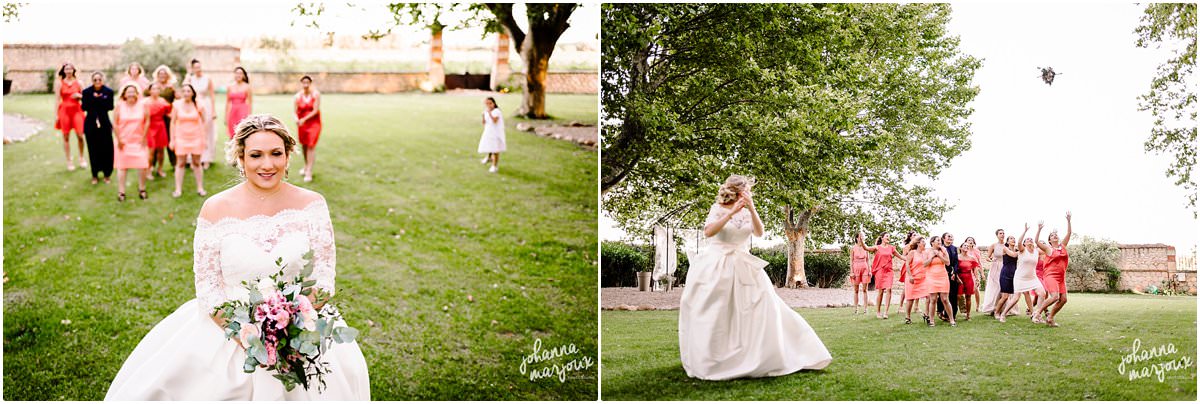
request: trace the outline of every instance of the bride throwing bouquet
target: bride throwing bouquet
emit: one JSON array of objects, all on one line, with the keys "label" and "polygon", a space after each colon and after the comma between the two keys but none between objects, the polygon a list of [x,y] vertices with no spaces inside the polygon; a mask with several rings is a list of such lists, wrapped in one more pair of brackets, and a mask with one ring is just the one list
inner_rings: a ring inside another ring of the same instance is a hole
[{"label": "bride throwing bouquet", "polygon": [[680,302],[679,325],[680,356],[684,369],[690,377],[711,380],[725,380],[746,377],[765,377],[785,375],[804,369],[824,369],[831,361],[831,355],[812,328],[775,293],[773,284],[764,271],[767,262],[748,253],[751,236],[762,236],[763,226],[751,198],[752,179],[732,174],[719,189],[717,201],[711,208],[704,227],[704,235],[710,238],[708,246],[695,258],[686,276],[686,283]]},{"label": "bride throwing bouquet", "polygon": [[[263,366],[299,358],[277,358],[274,350],[263,351],[253,326],[227,336],[228,317],[216,309],[229,306],[229,302],[264,300],[251,285],[281,273],[288,279],[301,275],[301,268],[310,269],[311,294],[307,296],[295,295],[297,300],[311,303],[301,311],[298,323],[309,329],[313,311],[322,312],[334,290],[336,252],[328,206],[320,194],[283,182],[296,141],[277,118],[266,115],[251,115],[239,124],[227,147],[228,159],[237,163],[243,182],[208,199],[201,209],[193,244],[196,299],[189,300],[154,327],[141,341],[126,360],[107,392],[106,400],[370,400],[367,365],[357,343],[344,340],[323,345],[319,360],[326,364],[319,384],[303,388],[285,385],[273,371],[248,365],[248,356],[258,356]],[[289,321],[277,311],[268,315],[272,325]],[[313,345],[304,345],[300,350],[313,353]],[[322,327],[346,327],[342,321]],[[280,303],[279,298],[265,297],[268,302]]]}]

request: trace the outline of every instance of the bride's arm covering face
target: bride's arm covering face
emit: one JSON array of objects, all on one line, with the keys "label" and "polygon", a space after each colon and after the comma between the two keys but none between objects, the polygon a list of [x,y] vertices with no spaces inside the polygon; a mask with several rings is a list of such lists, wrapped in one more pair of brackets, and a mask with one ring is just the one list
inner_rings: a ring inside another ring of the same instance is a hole
[{"label": "bride's arm covering face", "polygon": [[333,296],[335,289],[336,261],[336,249],[334,239],[334,233],[327,204],[321,202],[319,210],[314,211],[309,233],[313,264],[312,278],[315,282],[313,294],[308,296],[312,301],[314,308],[319,309]]}]

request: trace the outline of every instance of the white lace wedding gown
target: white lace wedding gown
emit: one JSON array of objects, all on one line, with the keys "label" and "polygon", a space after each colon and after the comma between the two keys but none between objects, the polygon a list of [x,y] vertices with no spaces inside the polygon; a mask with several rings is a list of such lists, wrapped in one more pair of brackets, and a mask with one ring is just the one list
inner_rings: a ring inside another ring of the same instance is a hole
[{"label": "white lace wedding gown", "polygon": [[[789,374],[804,369],[824,369],[831,361],[831,355],[813,329],[775,293],[774,287],[763,269],[768,262],[749,254],[749,242],[752,232],[751,218],[747,209],[739,212],[710,240],[705,250],[690,264],[680,304],[679,323],[680,356],[684,369],[690,377],[711,380],[724,380],[745,377],[765,377]],[[714,203],[705,224],[717,220],[729,210]]]},{"label": "white lace wedding gown", "polygon": [[321,359],[329,362],[332,372],[325,376],[326,388],[320,395],[315,385],[309,391],[298,385],[290,392],[264,368],[246,374],[242,367],[247,354],[234,341],[226,339],[223,332],[209,316],[213,308],[228,300],[249,298],[240,283],[278,272],[275,260],[281,257],[289,264],[287,273],[293,276],[302,268],[302,256],[311,249],[316,286],[333,293],[336,255],[331,222],[326,202],[318,200],[299,210],[285,210],[271,216],[255,216],[247,219],[227,218],[214,223],[198,217],[194,243],[194,267],[197,298],[185,303],[159,323],[145,336],[126,360],[108,390],[105,400],[370,400],[367,365],[357,343],[333,344]]}]

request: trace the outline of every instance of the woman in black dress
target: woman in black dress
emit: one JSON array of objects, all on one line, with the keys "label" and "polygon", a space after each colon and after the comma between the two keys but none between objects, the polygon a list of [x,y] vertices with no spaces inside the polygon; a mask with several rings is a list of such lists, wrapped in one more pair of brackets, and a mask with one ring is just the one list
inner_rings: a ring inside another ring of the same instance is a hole
[{"label": "woman in black dress", "polygon": [[93,85],[82,90],[82,108],[85,113],[84,131],[88,148],[88,154],[91,165],[92,184],[98,183],[98,174],[104,172],[104,183],[109,183],[113,168],[113,128],[108,114],[114,107],[114,93],[112,89],[104,85],[105,75],[101,72],[94,72],[91,77]]}]

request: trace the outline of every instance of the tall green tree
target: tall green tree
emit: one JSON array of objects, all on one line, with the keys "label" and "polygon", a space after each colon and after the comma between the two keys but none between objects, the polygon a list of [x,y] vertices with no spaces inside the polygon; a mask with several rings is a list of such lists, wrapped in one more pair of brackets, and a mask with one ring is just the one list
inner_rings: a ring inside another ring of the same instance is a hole
[{"label": "tall green tree", "polygon": [[1197,215],[1197,183],[1191,176],[1197,162],[1197,133],[1196,78],[1194,74],[1197,50],[1197,5],[1193,3],[1152,3],[1146,6],[1140,25],[1134,30],[1138,37],[1136,45],[1143,48],[1166,46],[1174,51],[1172,57],[1159,66],[1148,92],[1139,97],[1139,110],[1150,111],[1155,120],[1151,135],[1144,145],[1146,152],[1172,153],[1175,159],[1165,172],[1187,191],[1188,206],[1193,209],[1193,216]]},{"label": "tall green tree", "polygon": [[637,233],[667,212],[680,211],[674,217],[689,225],[700,225],[723,178],[734,172],[758,177],[755,198],[769,230],[786,235],[789,259],[788,283],[805,287],[804,254],[806,245],[846,240],[861,227],[873,235],[883,231],[921,230],[949,207],[913,182],[921,178],[935,178],[951,159],[969,148],[968,104],[979,91],[970,82],[981,61],[959,51],[957,38],[945,32],[951,8],[942,4],[605,4],[602,13],[602,122],[602,188],[605,210],[628,231]]},{"label": "tall green tree", "polygon": [[[484,26],[485,33],[503,32],[510,37],[525,65],[525,82],[522,103],[515,114],[532,119],[550,119],[545,108],[545,86],[550,58],[560,37],[571,26],[567,21],[580,4],[572,3],[527,3],[525,17],[527,21],[528,33],[519,27],[512,3],[393,3],[386,6],[394,17],[392,27],[402,24],[422,24],[437,33],[448,26],[440,22],[440,17],[456,12],[469,15],[464,21],[465,25],[477,24]],[[323,2],[299,3],[293,10],[301,16],[311,18],[307,26],[319,27],[316,18],[325,10]],[[390,28],[384,30],[374,29],[363,37],[378,38],[391,32]]]},{"label": "tall green tree", "polygon": [[177,76],[181,77],[186,73],[194,47],[192,43],[185,39],[176,39],[161,35],[155,35],[149,43],[139,38],[128,40],[121,47],[121,61],[116,70],[124,72],[130,63],[137,62],[143,66],[144,74],[147,78],[153,79],[152,75],[155,68],[160,65],[167,65]]}]

